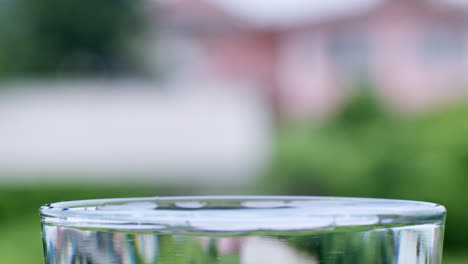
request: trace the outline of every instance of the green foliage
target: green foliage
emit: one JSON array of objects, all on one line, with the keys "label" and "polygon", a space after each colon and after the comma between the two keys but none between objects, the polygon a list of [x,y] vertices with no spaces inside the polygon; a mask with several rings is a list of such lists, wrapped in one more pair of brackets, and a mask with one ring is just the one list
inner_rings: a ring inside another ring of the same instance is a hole
[{"label": "green foliage", "polygon": [[306,195],[328,195],[374,197],[421,200],[435,202],[445,205],[449,211],[446,232],[446,245],[450,248],[467,246],[466,237],[468,232],[464,226],[468,221],[468,211],[464,199],[468,182],[468,118],[468,106],[462,105],[437,111],[420,116],[394,117],[381,109],[378,102],[369,93],[365,92],[351,100],[335,117],[323,124],[311,124],[289,125],[280,128],[277,139],[276,155],[270,172],[261,184],[266,187],[268,193]]},{"label": "green foliage", "polygon": [[142,18],[139,10],[141,1],[113,0],[83,0],[79,1],[69,0],[17,0],[15,1],[3,1],[3,14],[0,25],[0,73],[5,77],[11,77],[29,75],[38,76],[60,74],[112,74],[124,71],[134,70],[136,63],[127,45],[142,27]]}]

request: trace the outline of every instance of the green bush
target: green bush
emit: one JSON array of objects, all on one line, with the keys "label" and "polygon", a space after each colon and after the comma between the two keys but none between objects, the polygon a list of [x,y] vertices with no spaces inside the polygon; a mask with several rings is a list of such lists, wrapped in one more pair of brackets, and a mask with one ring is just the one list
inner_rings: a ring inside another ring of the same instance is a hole
[{"label": "green bush", "polygon": [[135,71],[138,67],[137,60],[128,45],[142,28],[143,24],[140,7],[142,1],[110,0],[83,0],[79,1],[69,0],[17,0],[15,1],[2,1],[0,17],[0,74],[5,78],[32,76],[53,76],[59,74],[81,75],[86,74],[111,74]]},{"label": "green bush", "polygon": [[305,195],[325,195],[374,197],[421,200],[443,204],[448,209],[448,217],[446,233],[446,245],[450,248],[461,248],[468,245],[465,238],[468,234],[464,224],[468,223],[468,211],[464,199],[468,182],[468,106],[460,105],[416,116],[397,117],[382,109],[376,98],[368,93],[362,93],[347,104],[335,117],[321,124],[281,125],[278,132],[276,154],[269,173],[261,182],[261,186],[265,186],[267,193]]}]

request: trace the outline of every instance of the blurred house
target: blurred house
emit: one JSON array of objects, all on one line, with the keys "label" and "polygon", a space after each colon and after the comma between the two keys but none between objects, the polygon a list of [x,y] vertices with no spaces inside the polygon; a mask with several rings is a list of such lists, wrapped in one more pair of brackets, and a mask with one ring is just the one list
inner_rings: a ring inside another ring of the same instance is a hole
[{"label": "blurred house", "polygon": [[179,78],[205,78],[254,84],[271,102],[277,110],[290,116],[322,115],[331,111],[362,81],[370,81],[378,94],[384,97],[388,104],[399,109],[421,109],[451,100],[465,94],[468,77],[466,73],[468,68],[467,38],[468,28],[468,5],[462,1],[434,0],[387,0],[319,1],[297,0],[290,1],[204,0],[164,1],[158,9],[157,16],[163,44],[159,45],[160,57],[165,69]]}]

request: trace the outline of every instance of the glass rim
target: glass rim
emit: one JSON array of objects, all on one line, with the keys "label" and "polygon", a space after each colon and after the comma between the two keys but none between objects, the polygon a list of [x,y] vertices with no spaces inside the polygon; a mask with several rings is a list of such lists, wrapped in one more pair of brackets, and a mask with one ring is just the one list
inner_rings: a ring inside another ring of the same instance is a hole
[{"label": "glass rim", "polygon": [[82,200],[61,202],[45,205],[40,208],[41,224],[72,228],[109,231],[196,234],[206,233],[213,234],[241,234],[248,233],[306,231],[315,232],[320,231],[353,230],[424,224],[441,224],[445,221],[446,210],[442,205],[426,202],[390,199],[319,196],[158,196],[154,197],[120,198]]}]

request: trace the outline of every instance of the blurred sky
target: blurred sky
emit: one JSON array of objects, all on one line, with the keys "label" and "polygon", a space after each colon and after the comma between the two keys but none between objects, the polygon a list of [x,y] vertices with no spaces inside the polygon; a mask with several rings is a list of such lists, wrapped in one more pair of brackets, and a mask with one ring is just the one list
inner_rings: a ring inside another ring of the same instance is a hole
[{"label": "blurred sky", "polygon": [[345,13],[353,12],[374,6],[385,0],[355,0],[351,1],[341,0],[314,1],[308,0],[291,0],[287,1],[281,0],[257,0],[253,1],[249,0],[208,0],[211,2],[222,6],[234,12],[240,17],[247,19],[259,25],[277,25],[279,26],[294,23],[299,23],[307,20],[320,19]]}]

